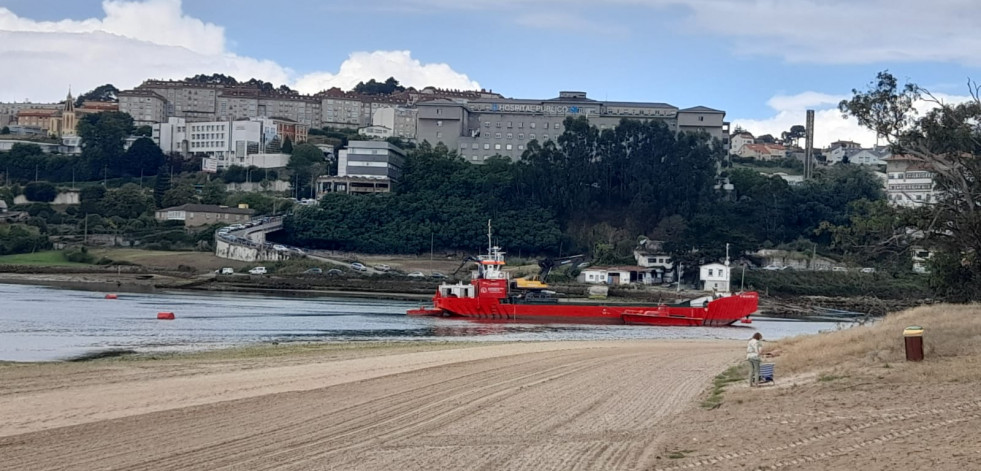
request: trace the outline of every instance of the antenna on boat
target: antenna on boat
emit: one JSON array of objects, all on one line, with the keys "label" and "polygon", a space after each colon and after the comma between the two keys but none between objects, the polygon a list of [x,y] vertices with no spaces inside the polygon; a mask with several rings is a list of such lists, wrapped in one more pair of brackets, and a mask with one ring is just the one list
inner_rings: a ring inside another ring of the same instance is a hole
[{"label": "antenna on boat", "polygon": [[488,254],[491,254],[492,250],[492,234],[491,219],[489,219],[488,222]]}]

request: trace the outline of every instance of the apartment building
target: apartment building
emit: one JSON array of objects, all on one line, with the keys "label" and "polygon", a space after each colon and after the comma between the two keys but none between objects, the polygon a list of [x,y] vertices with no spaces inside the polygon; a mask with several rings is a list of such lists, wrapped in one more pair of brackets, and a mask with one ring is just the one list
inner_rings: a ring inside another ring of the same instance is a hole
[{"label": "apartment building", "polygon": [[590,99],[585,92],[562,91],[557,98],[542,100],[483,98],[463,103],[445,99],[439,99],[418,103],[416,141],[440,142],[457,151],[469,162],[479,163],[495,155],[502,155],[518,161],[530,141],[542,143],[555,139],[564,132],[563,122],[566,117],[586,117],[591,124],[601,129],[612,129],[624,118],[662,121],[673,131],[704,132],[719,140],[724,146],[728,145],[728,123],[724,121],[725,112],[705,107],[680,109],[665,103],[627,102],[603,102]]},{"label": "apartment building", "polygon": [[933,181],[934,175],[921,159],[913,156],[897,154],[886,158],[887,174],[886,192],[888,201],[893,205],[897,206],[916,207],[936,201],[938,193],[934,188]]},{"label": "apartment building", "polygon": [[404,151],[398,147],[383,141],[350,141],[345,149],[341,149],[338,154],[338,176],[322,176],[317,179],[316,190],[317,198],[328,192],[353,193],[371,193],[390,192],[392,184],[401,178],[402,170],[406,156]]},{"label": "apartment building", "polygon": [[169,118],[166,123],[159,123],[152,125],[154,142],[166,153],[179,153],[183,155],[196,155],[216,159],[218,168],[225,168],[234,165],[247,165],[249,155],[266,153],[270,144],[275,140],[281,142],[287,137],[296,141],[306,140],[308,129],[305,125],[287,120],[271,118],[254,118],[246,120],[226,121],[191,122],[184,118]]}]

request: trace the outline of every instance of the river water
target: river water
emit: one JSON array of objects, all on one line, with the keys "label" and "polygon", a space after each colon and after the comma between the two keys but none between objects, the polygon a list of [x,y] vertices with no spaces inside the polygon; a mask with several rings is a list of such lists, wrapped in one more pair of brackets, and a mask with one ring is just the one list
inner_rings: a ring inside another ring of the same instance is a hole
[{"label": "river water", "polygon": [[[105,293],[23,285],[0,284],[0,361],[54,361],[118,350],[150,352],[196,351],[267,342],[348,342],[372,340],[425,341],[531,341],[641,339],[746,339],[759,330],[767,340],[844,328],[848,324],[778,320],[758,318],[751,324],[728,327],[670,327],[493,322],[405,316],[405,311],[421,303],[376,299],[323,297],[306,298],[179,292],[151,294],[118,294],[118,299],[105,299]],[[157,320],[157,312],[174,312],[176,320]]]}]

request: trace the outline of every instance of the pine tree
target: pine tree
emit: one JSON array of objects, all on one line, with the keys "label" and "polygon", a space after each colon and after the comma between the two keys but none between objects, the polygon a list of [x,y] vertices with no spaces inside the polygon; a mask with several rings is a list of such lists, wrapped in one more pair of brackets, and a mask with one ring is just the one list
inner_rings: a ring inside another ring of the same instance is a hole
[{"label": "pine tree", "polygon": [[153,195],[155,203],[158,209],[163,208],[163,201],[165,193],[171,188],[170,169],[166,166],[161,166],[158,171],[154,188],[154,195]]}]

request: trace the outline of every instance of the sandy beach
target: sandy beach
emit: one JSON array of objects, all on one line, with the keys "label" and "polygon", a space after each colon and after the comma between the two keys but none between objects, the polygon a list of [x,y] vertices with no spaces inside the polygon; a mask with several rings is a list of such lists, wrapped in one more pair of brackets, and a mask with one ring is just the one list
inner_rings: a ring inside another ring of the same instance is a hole
[{"label": "sandy beach", "polygon": [[548,342],[487,344],[368,343],[300,346],[273,346],[151,359],[108,359],[78,363],[0,364],[0,453],[6,470],[185,470],[189,469],[406,470],[731,469],[972,469],[981,459],[981,401],[976,395],[979,322],[965,327],[963,319],[978,314],[972,307],[926,329],[932,336],[923,363],[904,362],[893,330],[923,313],[862,327],[770,344],[778,372],[776,384],[750,389],[741,378],[723,385],[719,406],[706,407],[716,376],[743,364],[745,342],[714,340]]}]

